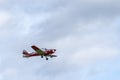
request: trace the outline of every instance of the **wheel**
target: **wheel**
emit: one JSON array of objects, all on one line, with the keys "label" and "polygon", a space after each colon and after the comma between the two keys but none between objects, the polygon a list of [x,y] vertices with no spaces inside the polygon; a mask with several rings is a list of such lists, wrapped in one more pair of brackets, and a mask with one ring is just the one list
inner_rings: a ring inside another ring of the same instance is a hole
[{"label": "wheel", "polygon": [[50,58],[53,58],[53,56],[50,56]]},{"label": "wheel", "polygon": [[43,58],[43,56],[40,57]]},{"label": "wheel", "polygon": [[45,59],[48,60],[48,58]]}]

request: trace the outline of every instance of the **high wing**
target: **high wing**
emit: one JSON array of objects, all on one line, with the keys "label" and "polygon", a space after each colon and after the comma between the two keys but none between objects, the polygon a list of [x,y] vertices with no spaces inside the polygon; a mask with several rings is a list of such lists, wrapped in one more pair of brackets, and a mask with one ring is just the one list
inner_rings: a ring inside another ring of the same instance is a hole
[{"label": "high wing", "polygon": [[41,50],[41,49],[34,45],[30,47],[35,50],[38,54],[43,55],[45,54],[45,52]]}]

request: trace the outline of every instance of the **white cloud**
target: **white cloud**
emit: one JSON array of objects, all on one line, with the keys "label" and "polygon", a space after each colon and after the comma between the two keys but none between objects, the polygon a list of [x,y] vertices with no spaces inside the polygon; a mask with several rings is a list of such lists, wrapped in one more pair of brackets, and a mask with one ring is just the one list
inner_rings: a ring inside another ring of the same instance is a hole
[{"label": "white cloud", "polygon": [[0,11],[0,37],[2,37],[8,35],[8,29],[6,27],[7,25],[8,27],[11,22],[12,20],[12,15],[9,13],[5,11]]},{"label": "white cloud", "polygon": [[[94,47],[91,46],[90,48],[76,52],[78,53],[75,54],[71,56],[73,57],[69,58],[73,60],[71,61],[75,66],[75,64],[79,66],[82,65],[87,64],[91,64],[89,63],[99,60],[97,61],[101,60],[108,59],[115,57],[119,55],[119,51],[115,49],[107,47],[105,48],[104,49],[105,45],[101,46],[101,48],[98,44],[98,46],[94,46]],[[79,64],[78,62],[79,60]]]},{"label": "white cloud", "polygon": [[8,12],[4,11],[0,11],[0,27],[4,25],[10,20],[11,16]]},{"label": "white cloud", "polygon": [[23,22],[23,28],[22,32],[25,36],[25,34],[30,34],[31,30],[33,30],[34,27],[33,26],[39,23],[40,25],[42,23],[50,17],[50,15],[48,14],[43,14],[35,15],[23,14],[24,15],[23,18],[24,19]]},{"label": "white cloud", "polygon": [[16,69],[14,68],[15,69],[9,68],[4,71],[0,73],[1,74],[1,78],[2,80],[7,79],[11,79],[15,80],[18,74],[16,73],[18,73]]},{"label": "white cloud", "polygon": [[8,0],[0,0],[0,4],[2,4]]}]

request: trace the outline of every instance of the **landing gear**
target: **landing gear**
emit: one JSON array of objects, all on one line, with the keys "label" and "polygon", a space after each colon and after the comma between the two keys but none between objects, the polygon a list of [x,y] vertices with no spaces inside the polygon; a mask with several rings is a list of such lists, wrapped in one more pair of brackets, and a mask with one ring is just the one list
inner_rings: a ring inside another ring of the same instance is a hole
[{"label": "landing gear", "polygon": [[47,61],[48,59],[47,55],[46,57],[45,55],[46,59]]},{"label": "landing gear", "polygon": [[40,57],[43,58],[43,56]]},{"label": "landing gear", "polygon": [[53,58],[53,56],[50,56],[50,58]]},{"label": "landing gear", "polygon": [[48,60],[48,58],[45,59]]}]

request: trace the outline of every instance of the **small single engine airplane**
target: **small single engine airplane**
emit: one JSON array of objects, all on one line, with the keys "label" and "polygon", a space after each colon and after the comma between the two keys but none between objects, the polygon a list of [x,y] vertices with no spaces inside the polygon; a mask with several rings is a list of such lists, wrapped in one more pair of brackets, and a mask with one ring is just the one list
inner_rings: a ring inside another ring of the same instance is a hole
[{"label": "small single engine airplane", "polygon": [[55,53],[56,49],[46,49],[46,48],[43,50],[34,45],[33,45],[30,47],[36,51],[31,53],[30,53],[25,50],[23,50],[23,57],[27,58],[35,56],[41,56],[42,59],[45,55],[46,60],[48,60],[48,56],[49,57],[53,58],[51,57],[57,57],[57,55],[52,55]]}]

